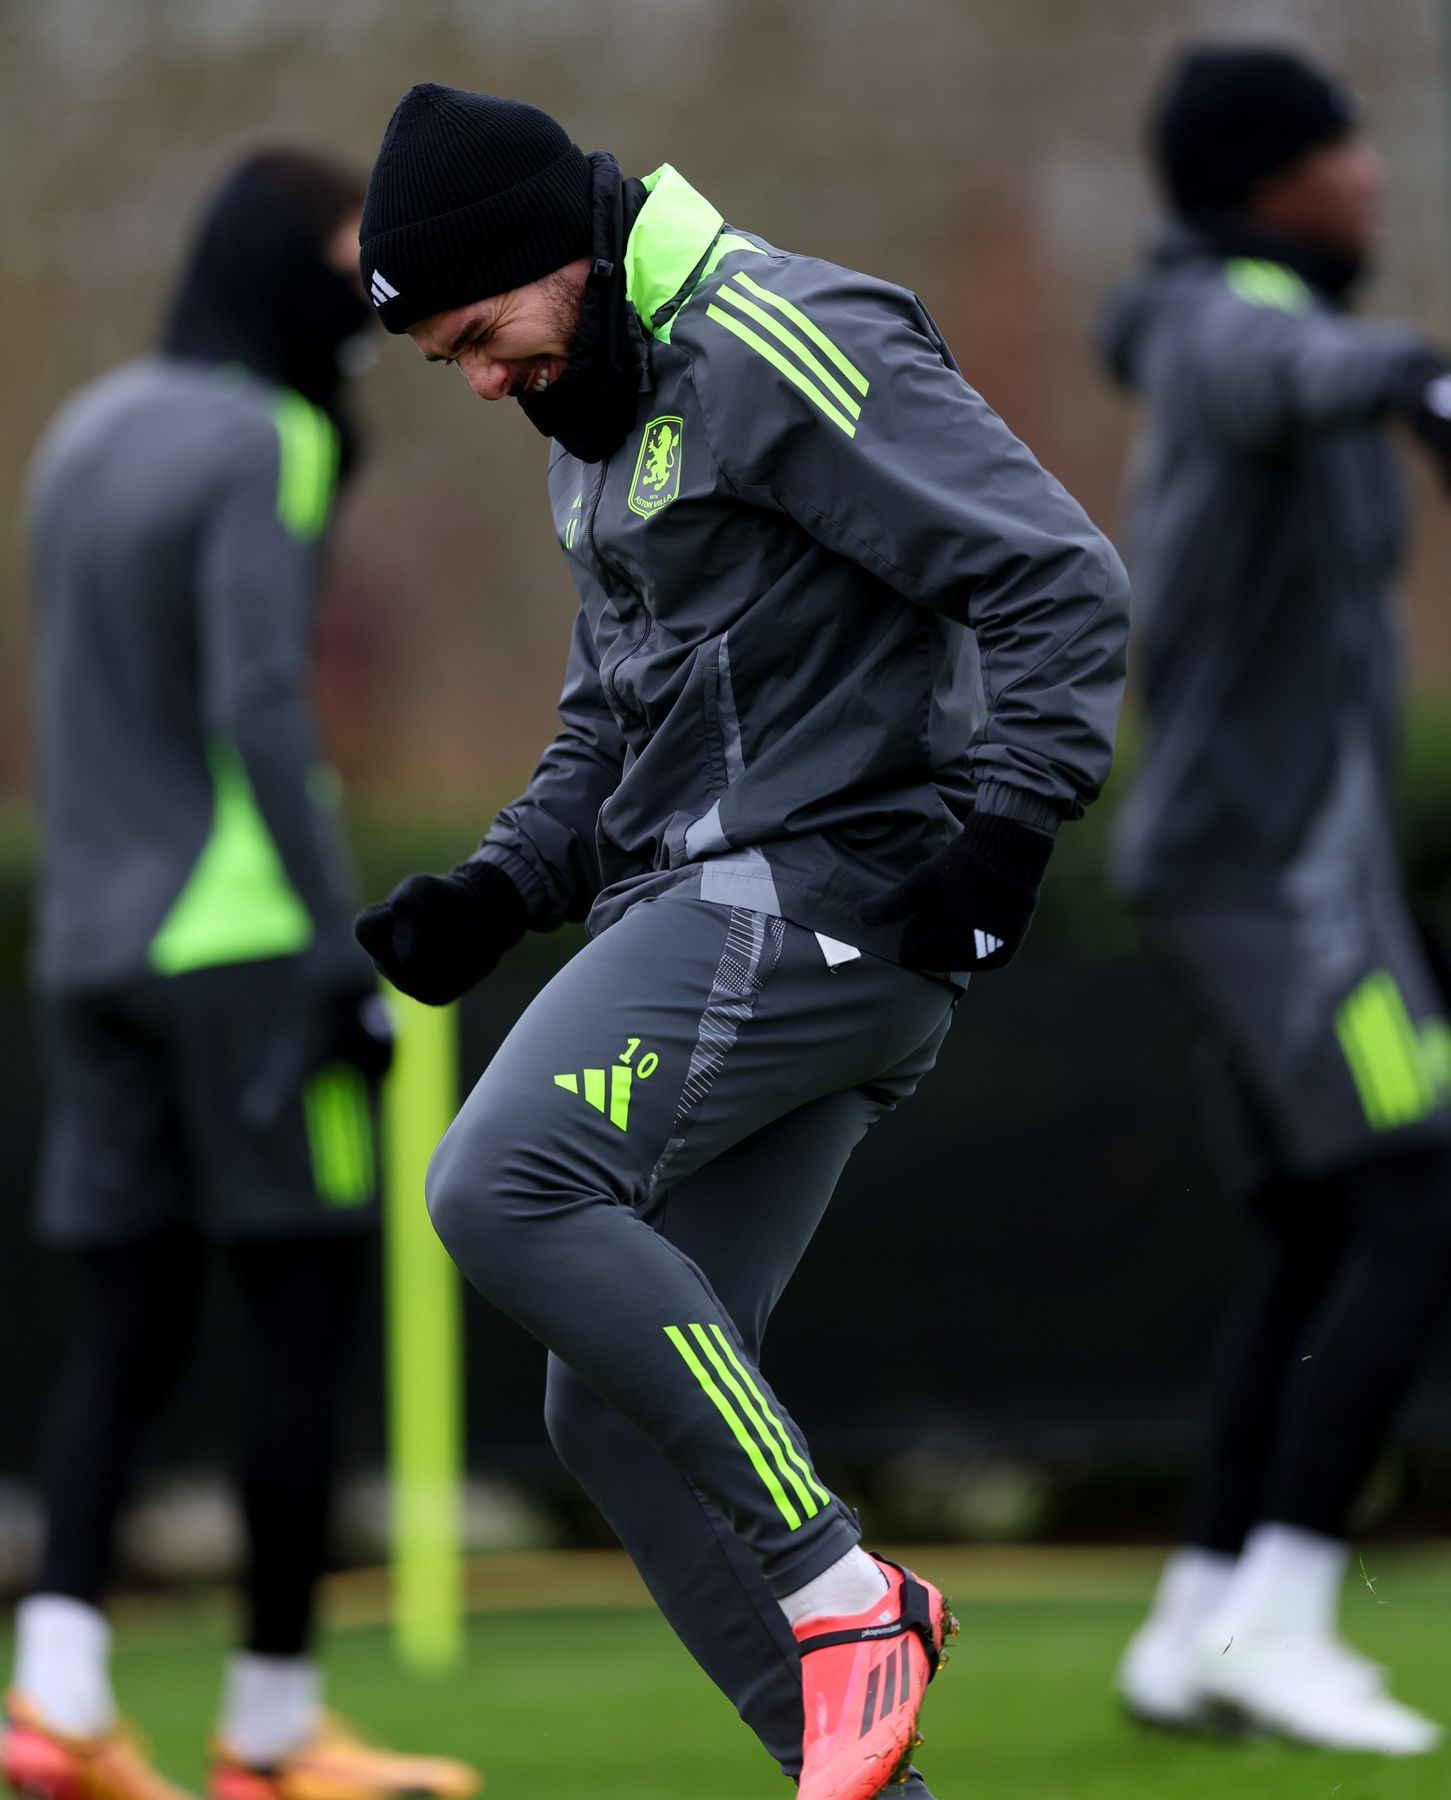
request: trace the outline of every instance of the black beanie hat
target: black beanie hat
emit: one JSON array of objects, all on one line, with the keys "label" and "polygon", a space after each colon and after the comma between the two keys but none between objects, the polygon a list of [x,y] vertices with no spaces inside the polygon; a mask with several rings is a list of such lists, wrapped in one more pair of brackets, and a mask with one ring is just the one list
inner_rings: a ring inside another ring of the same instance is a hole
[{"label": "black beanie hat", "polygon": [[1261,45],[1193,47],[1179,60],[1161,91],[1152,122],[1153,149],[1170,203],[1181,214],[1231,209],[1243,202],[1253,184],[1286,168],[1306,152],[1344,137],[1357,123],[1359,109],[1350,91],[1290,52]]},{"label": "black beanie hat", "polygon": [[592,179],[589,161],[554,118],[526,103],[424,83],[411,87],[392,115],[369,181],[360,230],[362,279],[387,330],[396,334],[432,314],[522,286],[588,253],[592,243]]}]

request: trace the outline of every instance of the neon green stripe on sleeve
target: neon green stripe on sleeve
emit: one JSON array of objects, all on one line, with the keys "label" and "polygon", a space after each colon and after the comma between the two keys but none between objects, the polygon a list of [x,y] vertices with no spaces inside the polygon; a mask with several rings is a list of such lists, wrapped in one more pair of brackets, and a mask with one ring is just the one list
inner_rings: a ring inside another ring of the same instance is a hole
[{"label": "neon green stripe on sleeve", "polygon": [[717,289],[716,300],[729,302],[754,320],[795,354],[807,368],[835,398],[853,419],[860,418],[861,407],[804,342],[745,295],[737,292],[727,281]]},{"label": "neon green stripe on sleeve", "polygon": [[326,523],[336,479],[339,444],[336,430],[325,414],[294,391],[284,390],[274,403],[274,418],[279,440],[279,471],[277,509],[281,522],[291,534],[305,541],[318,537]]},{"label": "neon green stripe on sleeve", "polygon": [[770,344],[728,312],[712,303],[706,309],[708,318],[717,322],[754,350],[782,374],[851,439],[856,435],[856,425],[833,404],[823,392]]},{"label": "neon green stripe on sleeve", "polygon": [[825,354],[829,357],[864,398],[869,392],[869,382],[862,373],[827,335],[794,303],[762,286],[747,274],[738,270],[733,276],[751,293],[763,302],[779,311],[794,324]]}]

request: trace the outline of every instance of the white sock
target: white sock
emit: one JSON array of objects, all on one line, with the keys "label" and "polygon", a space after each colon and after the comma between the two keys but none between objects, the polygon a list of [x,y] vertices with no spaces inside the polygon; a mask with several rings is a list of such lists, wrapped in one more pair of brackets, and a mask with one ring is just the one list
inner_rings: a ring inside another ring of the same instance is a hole
[{"label": "white sock", "polygon": [[793,1627],[809,1619],[821,1616],[846,1616],[864,1611],[887,1592],[889,1584],[881,1569],[858,1545],[818,1576],[778,1601]]},{"label": "white sock", "polygon": [[1336,1631],[1339,1597],[1349,1555],[1347,1544],[1283,1524],[1265,1523],[1252,1530],[1224,1597],[1211,1622],[1216,1636],[1251,1638],[1333,1637]]},{"label": "white sock", "polygon": [[321,1709],[321,1673],[316,1663],[307,1657],[285,1658],[238,1652],[229,1659],[226,1671],[220,1735],[228,1747],[246,1764],[269,1766],[302,1746],[315,1732]]},{"label": "white sock", "polygon": [[102,1612],[90,1604],[62,1595],[38,1594],[24,1599],[17,1609],[13,1686],[36,1707],[45,1721],[67,1735],[86,1738],[105,1732],[114,1723],[117,1711],[109,1677],[110,1627]]},{"label": "white sock", "polygon": [[1194,1633],[1216,1610],[1224,1600],[1237,1564],[1236,1557],[1195,1547],[1185,1547],[1173,1552],[1163,1569],[1150,1612],[1150,1622],[1178,1633]]}]

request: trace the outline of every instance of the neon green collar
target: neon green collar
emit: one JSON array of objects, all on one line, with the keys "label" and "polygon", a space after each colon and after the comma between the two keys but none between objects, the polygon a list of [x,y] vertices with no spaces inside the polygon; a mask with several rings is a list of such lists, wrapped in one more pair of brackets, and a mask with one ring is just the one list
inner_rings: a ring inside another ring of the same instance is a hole
[{"label": "neon green collar", "polygon": [[626,294],[647,334],[658,336],[694,273],[699,269],[723,228],[723,215],[667,162],[643,180],[648,196],[635,221],[625,247]]}]

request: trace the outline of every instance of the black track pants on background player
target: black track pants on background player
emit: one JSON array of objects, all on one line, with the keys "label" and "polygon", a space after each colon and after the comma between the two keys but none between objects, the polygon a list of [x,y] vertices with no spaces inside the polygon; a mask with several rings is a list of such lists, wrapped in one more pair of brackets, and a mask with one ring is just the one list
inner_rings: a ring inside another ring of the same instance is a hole
[{"label": "black track pants on background player", "polygon": [[1431,1149],[1390,1156],[1315,1182],[1281,1182],[1261,1195],[1258,1208],[1266,1238],[1223,1339],[1215,1375],[1210,1438],[1191,1496],[1188,1540],[1235,1556],[1252,1524],[1266,1519],[1337,1538],[1344,1537],[1351,1508],[1379,1453],[1451,1299],[1451,1154]]},{"label": "black track pants on background player", "polygon": [[[472,1283],[551,1348],[549,1424],[562,1456],[612,1521],[674,1627],[789,1773],[800,1765],[800,1689],[794,1642],[773,1596],[805,1584],[859,1540],[855,1518],[820,1482],[802,1434],[761,1372],[757,1355],[767,1320],[808,1243],[853,1146],[931,1068],[951,1016],[954,987],[870,956],[832,966],[816,935],[766,915],[680,898],[640,906],[590,944],[538,997],[506,1041],[440,1147],[429,1175],[429,1203],[440,1234]],[[840,1328],[853,1329],[849,1297]]]},{"label": "black track pants on background player", "polygon": [[[338,1416],[354,1332],[364,1246],[358,1237],[236,1242],[226,1254],[241,1290],[246,1325],[240,1488],[249,1546],[246,1647],[260,1655],[297,1656],[309,1646],[316,1582],[323,1569]],[[126,1243],[77,1251],[78,1301],[70,1354],[51,1412],[42,1476],[47,1524],[37,1590],[101,1605],[110,1575],[114,1529],[140,1439],[187,1367],[202,1292],[207,1249],[196,1232],[177,1226]]]}]

